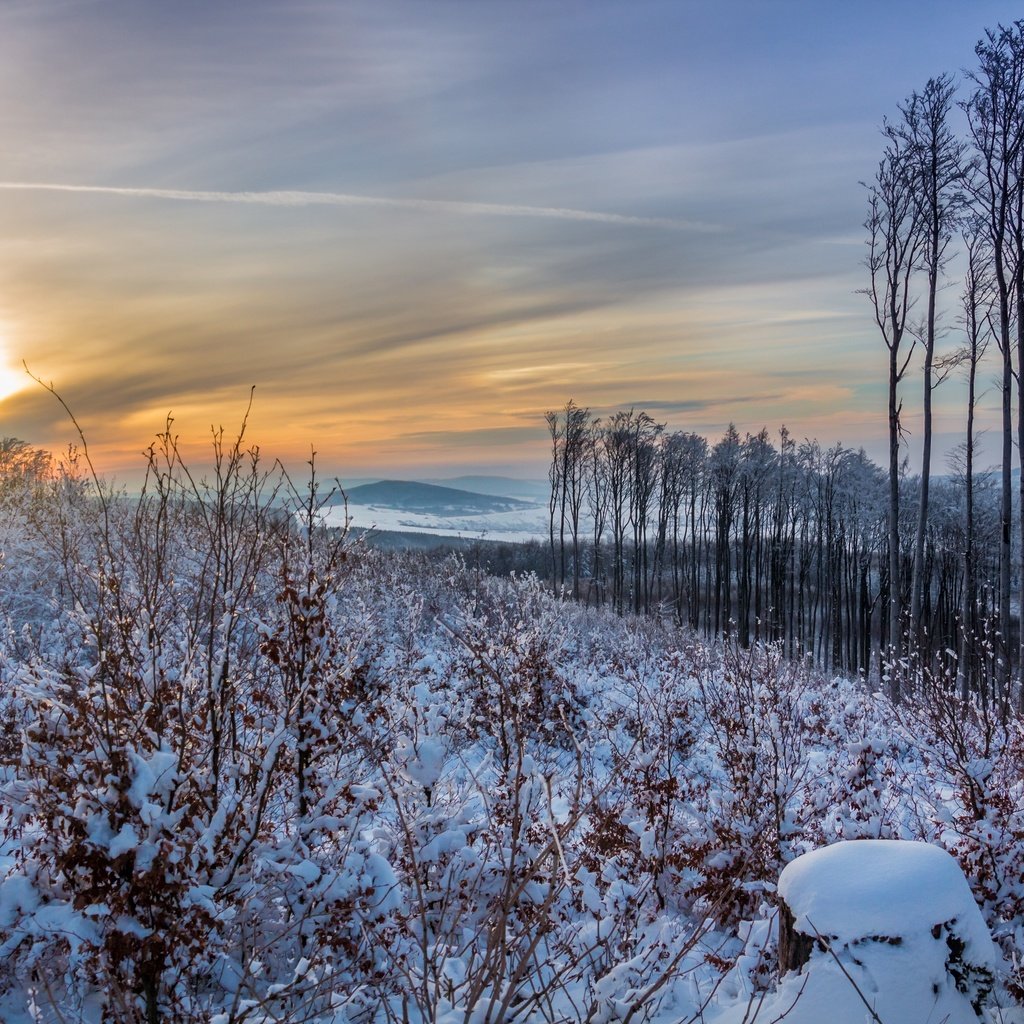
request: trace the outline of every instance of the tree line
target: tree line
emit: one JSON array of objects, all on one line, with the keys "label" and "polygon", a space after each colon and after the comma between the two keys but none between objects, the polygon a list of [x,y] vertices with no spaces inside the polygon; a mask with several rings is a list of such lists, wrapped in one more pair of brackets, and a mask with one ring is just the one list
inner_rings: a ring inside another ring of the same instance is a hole
[{"label": "tree line", "polygon": [[[765,430],[742,437],[732,424],[714,445],[697,433],[669,431],[644,411],[619,411],[603,420],[572,401],[547,417],[551,442],[549,526],[549,574],[555,591],[625,614],[659,614],[709,635],[730,633],[744,646],[759,641],[779,642],[790,657],[811,656],[824,667],[851,673],[894,672],[886,649],[891,589],[887,477],[863,450],[794,438],[784,426],[774,438]],[[966,643],[963,614],[966,574],[967,490],[963,473],[934,480],[924,540],[921,643],[916,655],[988,698],[997,672],[998,597],[994,584],[976,585],[972,643]],[[972,496],[973,564],[977,580],[994,580],[998,572],[998,509],[990,476],[976,474]],[[914,556],[913,512],[922,482],[904,472],[899,479],[902,513],[897,581],[902,606],[908,603]]]}]

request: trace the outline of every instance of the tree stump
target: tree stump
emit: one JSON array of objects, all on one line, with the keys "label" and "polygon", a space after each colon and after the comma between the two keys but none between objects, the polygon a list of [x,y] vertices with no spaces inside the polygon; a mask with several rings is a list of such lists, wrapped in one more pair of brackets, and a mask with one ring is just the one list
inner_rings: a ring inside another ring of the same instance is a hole
[{"label": "tree stump", "polygon": [[797,931],[795,925],[795,917],[785,901],[780,899],[779,908],[779,938],[778,943],[779,973],[780,977],[790,971],[799,971],[808,961],[817,939]]},{"label": "tree stump", "polygon": [[[993,985],[995,952],[987,927],[959,865],[945,850],[923,842],[866,839],[839,842],[797,858],[784,869],[778,882],[779,914],[779,977],[797,971],[814,973],[817,964],[831,959],[866,969],[876,979],[887,971],[886,963],[905,964],[909,955],[931,976],[933,994],[952,989],[965,997],[978,1014]],[[889,952],[902,946],[901,955]],[[894,988],[904,987],[900,977]]]}]

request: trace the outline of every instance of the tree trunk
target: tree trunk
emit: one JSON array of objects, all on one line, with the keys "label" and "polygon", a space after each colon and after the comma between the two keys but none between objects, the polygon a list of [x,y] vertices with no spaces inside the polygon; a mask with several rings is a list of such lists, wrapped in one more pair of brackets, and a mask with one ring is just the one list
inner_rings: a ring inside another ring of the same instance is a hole
[{"label": "tree trunk", "polygon": [[888,531],[889,545],[888,560],[889,582],[888,639],[890,665],[889,693],[894,703],[900,700],[900,676],[899,661],[902,655],[902,617],[900,575],[899,500],[899,462],[900,406],[897,390],[899,375],[896,344],[890,347],[890,363],[888,405],[889,431],[889,490]]},{"label": "tree trunk", "polygon": [[817,941],[814,937],[808,936],[796,930],[794,916],[784,901],[779,900],[779,939],[778,950],[780,978],[790,971],[799,971],[808,961]]}]

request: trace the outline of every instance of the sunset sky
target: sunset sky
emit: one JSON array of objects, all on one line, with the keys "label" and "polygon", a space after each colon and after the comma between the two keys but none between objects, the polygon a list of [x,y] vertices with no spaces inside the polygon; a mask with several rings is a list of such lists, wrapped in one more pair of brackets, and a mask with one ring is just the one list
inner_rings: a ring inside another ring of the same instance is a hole
[{"label": "sunset sky", "polygon": [[[717,436],[731,420],[743,431],[788,424],[793,434],[884,451],[886,360],[862,288],[864,189],[879,156],[881,119],[932,75],[969,66],[982,29],[1021,15],[1020,3],[953,0],[725,0],[718,2],[435,0],[317,3],[251,0],[3,0],[0,16],[0,431],[56,450],[74,435],[56,400],[25,376],[20,363],[56,386],[81,423],[101,471],[129,480],[168,412],[188,442],[204,442],[212,423],[234,428],[256,386],[251,435],[268,454],[300,462],[314,445],[325,469],[349,476],[417,476],[480,472],[542,477],[547,462],[543,412],[572,398],[599,413],[634,405],[675,427]],[[962,392],[952,384],[940,392],[939,457],[955,442],[962,415]],[[907,390],[907,408],[917,404],[917,378]]]}]

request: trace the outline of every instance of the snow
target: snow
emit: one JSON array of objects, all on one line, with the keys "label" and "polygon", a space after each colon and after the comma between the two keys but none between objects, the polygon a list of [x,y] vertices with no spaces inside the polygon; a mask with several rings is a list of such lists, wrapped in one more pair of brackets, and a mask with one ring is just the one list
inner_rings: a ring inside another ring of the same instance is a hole
[{"label": "snow", "polygon": [[[867,1021],[907,1024],[979,1024],[973,1004],[996,962],[992,941],[964,876],[955,860],[942,849],[924,842],[868,839],[839,842],[796,858],[782,872],[777,890],[795,916],[797,931],[828,937],[827,949],[816,948],[801,971],[788,973],[772,993],[757,995],[746,992],[712,1021],[716,1024],[736,1024],[751,1020],[751,1007],[760,1002],[756,1020],[786,1020],[788,1024],[863,1024]],[[947,935],[964,942],[962,957],[958,957]]]},{"label": "snow", "polygon": [[0,927],[9,928],[20,916],[32,913],[39,906],[39,895],[29,879],[20,874],[9,874],[0,884]]},{"label": "snow", "polygon": [[[939,945],[928,938],[933,950],[921,939],[896,947],[874,944],[876,948],[858,952],[859,963],[846,954],[838,962],[824,954],[814,957],[806,972],[788,974],[776,990],[765,996],[755,1018],[749,996],[716,1016],[707,1018],[709,1024],[748,1024],[752,1020],[768,1022],[783,1020],[788,1024],[872,1024],[878,1020],[891,1024],[979,1024],[979,1018],[966,997],[944,981],[941,955],[937,955]],[[762,997],[753,996],[754,1007]]]},{"label": "snow", "polygon": [[[473,515],[449,516],[421,513],[381,506],[350,505],[347,511],[349,527],[456,537],[476,538],[517,543],[547,538],[549,530],[549,514],[546,507]],[[346,510],[342,505],[323,510],[324,523],[329,526],[345,526]]]},{"label": "snow", "polygon": [[177,757],[173,752],[164,750],[155,751],[147,758],[133,751],[128,753],[134,770],[134,778],[127,794],[129,800],[138,808],[142,808],[151,796],[162,796],[171,789],[176,779]]},{"label": "snow", "polygon": [[[774,648],[733,655],[659,624],[607,615],[555,600],[534,576],[500,580],[357,546],[338,579],[306,574],[305,551],[246,588],[232,583],[240,615],[211,618],[207,640],[197,646],[190,622],[165,621],[159,672],[147,650],[135,676],[146,681],[143,697],[168,682],[159,704],[128,705],[119,723],[116,773],[96,752],[89,707],[105,707],[92,680],[93,620],[71,609],[56,630],[38,630],[38,654],[19,668],[0,707],[34,739],[0,784],[7,830],[0,851],[0,958],[21,998],[0,994],[0,1021],[31,1021],[34,972],[43,972],[71,1021],[87,1001],[107,999],[91,979],[130,978],[131,963],[107,955],[167,933],[190,958],[180,989],[203,993],[190,1012],[209,1020],[231,1005],[263,1024],[323,992],[314,1023],[482,1020],[516,986],[517,1020],[732,1024],[784,1019],[789,1024],[865,1024],[871,1007],[886,1024],[978,1024],[971,1000],[983,991],[994,948],[973,900],[983,901],[996,938],[1011,956],[1024,948],[1024,913],[1017,912],[1020,774],[1017,747],[973,741],[957,775],[932,753],[940,739],[909,727],[855,681],[826,679],[782,661]],[[313,673],[302,718],[293,713],[286,670],[270,656],[271,643],[294,627],[300,599],[324,610],[326,635],[309,649]],[[817,950],[803,970],[776,980],[776,885],[803,923],[829,936],[831,950]],[[204,726],[210,683],[228,666],[238,730],[214,775]],[[68,670],[93,701],[69,727]],[[493,981],[485,974],[498,920],[508,952]],[[974,976],[960,989],[948,968],[958,939]],[[974,885],[938,845],[873,840],[882,835],[927,836],[956,854]],[[299,812],[295,768],[298,750],[307,749],[306,811]],[[980,791],[988,818],[965,816],[964,779]],[[300,581],[295,605],[281,586],[285,568]],[[169,602],[168,616],[195,600],[187,589]],[[531,999],[548,985],[549,1017]],[[168,1020],[178,983],[168,968]],[[898,935],[898,946],[869,938]]]},{"label": "snow", "polygon": [[405,775],[425,789],[433,787],[441,776],[447,751],[447,745],[441,740],[435,737],[425,737],[415,744],[400,745],[400,752],[405,756],[403,766]]},{"label": "snow", "polygon": [[795,916],[797,930],[809,935],[819,933],[844,943],[870,936],[905,936],[912,930],[929,930],[932,926],[956,920],[957,935],[971,946],[972,962],[993,963],[994,954],[991,939],[961,868],[950,854],[929,843],[897,840],[867,839],[840,842],[806,854],[787,864],[780,877],[777,891]]},{"label": "snow", "polygon": [[125,824],[111,841],[109,847],[109,857],[116,858],[137,848],[139,844],[139,838],[133,827],[129,824]]},{"label": "snow", "polygon": [[321,875],[321,871],[320,867],[309,859],[306,859],[298,863],[289,865],[286,869],[294,876],[301,879],[308,885],[312,885],[318,881]]}]

